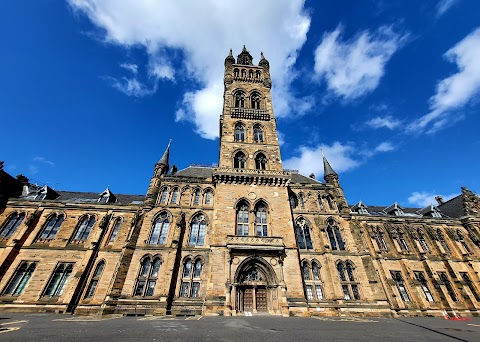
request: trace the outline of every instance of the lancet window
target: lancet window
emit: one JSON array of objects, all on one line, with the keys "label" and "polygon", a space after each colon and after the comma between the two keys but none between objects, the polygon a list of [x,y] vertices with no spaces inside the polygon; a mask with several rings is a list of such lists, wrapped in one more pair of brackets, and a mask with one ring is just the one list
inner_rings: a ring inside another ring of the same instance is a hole
[{"label": "lancet window", "polygon": [[313,249],[312,240],[311,241],[310,228],[308,222],[303,218],[299,218],[296,222],[295,229],[296,233],[297,245],[299,249]]},{"label": "lancet window", "polygon": [[203,246],[205,242],[206,226],[207,226],[205,218],[203,214],[198,214],[192,219],[191,226],[189,244],[191,246]]},{"label": "lancet window", "polygon": [[160,257],[156,257],[152,258],[151,256],[145,256],[142,260],[140,264],[140,270],[136,282],[134,290],[134,296],[139,296],[146,297],[154,295],[155,288],[161,264],[161,260]]},{"label": "lancet window", "polygon": [[244,200],[237,205],[236,215],[237,227],[237,235],[242,236],[247,236],[248,234],[248,223],[249,207],[248,205]]},{"label": "lancet window", "polygon": [[38,239],[43,240],[48,240],[53,239],[58,231],[64,220],[64,215],[62,214],[56,215],[58,214],[52,214],[47,220],[44,225]]},{"label": "lancet window", "polygon": [[203,266],[201,259],[197,258],[194,262],[191,258],[187,258],[184,262],[182,275],[182,279],[180,287],[180,297],[189,297],[196,298],[200,296],[201,274]]},{"label": "lancet window", "polygon": [[169,215],[165,212],[161,212],[155,220],[153,224],[149,239],[148,240],[148,244],[159,245],[163,245],[165,244],[168,233],[170,222]]},{"label": "lancet window", "polygon": [[354,269],[353,264],[349,261],[345,262],[337,262],[337,269],[341,284],[345,300],[360,300],[359,290],[358,292],[358,286],[355,280]]},{"label": "lancet window", "polygon": [[342,238],[340,230],[337,223],[334,219],[331,218],[327,220],[327,233],[330,241],[331,249],[334,250],[345,250],[345,246]]},{"label": "lancet window", "polygon": [[246,159],[247,161],[245,154],[242,152],[240,151],[236,153],[234,157],[234,168],[238,168],[242,169],[246,167]]},{"label": "lancet window", "polygon": [[25,217],[25,213],[12,213],[14,214],[10,215],[6,222],[0,231],[0,239],[5,239],[10,238],[20,225]]}]

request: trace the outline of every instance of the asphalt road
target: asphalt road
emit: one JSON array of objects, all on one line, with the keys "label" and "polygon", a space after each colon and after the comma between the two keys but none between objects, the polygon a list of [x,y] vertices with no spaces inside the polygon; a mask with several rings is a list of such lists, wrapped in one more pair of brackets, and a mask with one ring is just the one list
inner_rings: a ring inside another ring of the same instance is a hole
[{"label": "asphalt road", "polygon": [[469,321],[448,321],[438,318],[403,318],[399,319],[389,318],[287,318],[271,316],[235,317],[132,317],[112,316],[103,318],[48,314],[16,314],[0,313],[0,341],[50,341],[113,341],[117,342],[130,341],[263,341],[385,341],[480,341],[480,318],[474,318]]}]

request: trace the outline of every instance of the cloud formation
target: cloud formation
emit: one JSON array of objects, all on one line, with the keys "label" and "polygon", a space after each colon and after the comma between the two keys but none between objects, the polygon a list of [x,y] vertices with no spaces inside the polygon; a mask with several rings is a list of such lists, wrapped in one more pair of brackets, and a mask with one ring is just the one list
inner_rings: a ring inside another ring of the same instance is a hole
[{"label": "cloud formation", "polygon": [[433,133],[459,118],[451,116],[452,112],[456,111],[470,102],[480,91],[480,50],[480,28],[477,28],[444,54],[444,58],[448,61],[456,64],[459,70],[458,72],[440,81],[436,87],[436,92],[430,99],[430,112],[411,123],[408,127],[408,131]]},{"label": "cloud formation", "polygon": [[[272,93],[277,117],[289,115],[302,114],[312,106],[313,98],[298,98],[291,92],[290,85],[296,75],[293,67],[297,58],[297,53],[304,43],[310,26],[310,18],[304,7],[304,0],[285,0],[226,2],[207,0],[200,2],[183,0],[169,1],[131,0],[118,1],[112,0],[67,0],[71,7],[85,14],[104,34],[104,39],[110,43],[127,47],[143,46],[149,55],[148,72],[151,77],[173,80],[178,71],[172,67],[174,57],[165,51],[180,51],[180,56],[184,56],[183,63],[184,73],[201,86],[185,93],[181,107],[176,115],[176,120],[190,120],[195,124],[197,132],[204,138],[213,139],[219,135],[218,118],[222,108],[221,100],[223,91],[223,60],[218,56],[226,56],[231,47],[237,55],[245,43],[257,63],[262,50],[270,62],[273,85]],[[134,79],[123,79],[112,83],[117,89],[129,95],[138,96],[149,93]],[[246,12],[247,7],[255,10]]]},{"label": "cloud formation", "polygon": [[387,129],[393,130],[399,127],[401,123],[400,121],[396,119],[389,115],[388,115],[384,117],[382,117],[378,116],[367,121],[366,125],[374,129],[385,128],[389,128]]},{"label": "cloud formation", "polygon": [[405,42],[409,35],[396,33],[392,26],[383,26],[373,32],[367,30],[359,33],[354,38],[347,40],[342,40],[343,29],[341,25],[332,32],[324,34],[322,41],[315,51],[315,73],[318,78],[326,81],[328,90],[334,94],[346,100],[356,99],[376,89],[381,78],[384,74],[386,65],[393,55]]},{"label": "cloud formation", "polygon": [[[409,203],[423,208],[429,206],[430,204],[437,205],[437,200],[436,202],[435,197],[439,195],[430,192],[413,192],[409,198],[408,199]],[[454,193],[456,194],[444,195],[440,195],[443,199],[445,201],[447,201],[452,198],[458,195],[458,193]]]},{"label": "cloud formation", "polygon": [[379,153],[388,152],[394,150],[393,145],[388,142],[384,142],[371,149],[362,149],[350,143],[343,144],[337,141],[331,145],[323,144],[313,147],[301,146],[299,149],[299,156],[293,157],[282,162],[285,169],[295,169],[306,175],[314,173],[319,180],[323,175],[323,155],[326,157],[333,168],[338,174],[355,168],[359,166],[369,158]]},{"label": "cloud formation", "polygon": [[457,0],[440,0],[437,5],[436,8],[436,13],[437,17],[440,17],[450,9],[453,8],[451,7],[459,1]]}]

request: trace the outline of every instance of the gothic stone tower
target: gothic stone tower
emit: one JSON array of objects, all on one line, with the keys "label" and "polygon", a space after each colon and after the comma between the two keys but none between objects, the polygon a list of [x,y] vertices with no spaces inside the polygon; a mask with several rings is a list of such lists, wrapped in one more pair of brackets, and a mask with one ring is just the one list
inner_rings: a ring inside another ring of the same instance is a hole
[{"label": "gothic stone tower", "polygon": [[213,179],[216,189],[216,199],[210,257],[211,271],[206,306],[213,311],[224,303],[225,313],[244,311],[266,311],[271,313],[288,315],[293,300],[299,306],[305,303],[292,217],[290,211],[287,186],[290,179],[290,173],[283,170],[270,91],[271,83],[268,61],[262,55],[258,66],[253,65],[252,57],[245,47],[235,61],[231,51],[225,62],[225,84],[223,112],[220,119],[220,147],[219,166],[213,169]]}]

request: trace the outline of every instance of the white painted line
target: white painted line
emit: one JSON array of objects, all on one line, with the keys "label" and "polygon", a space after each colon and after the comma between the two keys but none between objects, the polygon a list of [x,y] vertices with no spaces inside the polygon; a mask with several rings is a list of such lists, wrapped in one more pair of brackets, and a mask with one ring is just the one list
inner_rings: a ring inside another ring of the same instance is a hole
[{"label": "white painted line", "polygon": [[5,325],[16,324],[25,323],[29,321],[27,320],[23,320],[21,321],[16,321],[1,323],[0,325]]},{"label": "white painted line", "polygon": [[480,327],[480,325],[476,324],[467,324],[467,325]]},{"label": "white painted line", "polygon": [[3,333],[15,331],[20,329],[20,327],[15,327],[13,328],[7,328],[4,330],[0,330],[0,333]]}]

